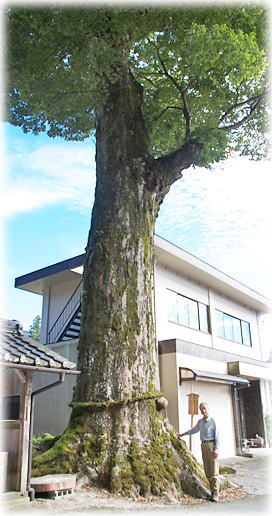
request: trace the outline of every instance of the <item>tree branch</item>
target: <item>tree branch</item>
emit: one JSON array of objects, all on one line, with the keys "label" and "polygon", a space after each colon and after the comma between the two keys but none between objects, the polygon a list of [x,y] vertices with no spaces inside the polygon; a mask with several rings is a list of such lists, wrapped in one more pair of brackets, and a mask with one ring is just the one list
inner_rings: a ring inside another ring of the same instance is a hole
[{"label": "tree branch", "polygon": [[183,112],[183,108],[182,108],[178,106],[166,106],[168,107],[164,108],[160,114],[152,120],[151,119],[151,123],[155,122],[160,118],[161,118],[166,111],[170,109],[182,110]]},{"label": "tree branch", "polygon": [[156,51],[157,56],[162,68],[165,75],[175,87],[178,91],[180,95],[182,100],[183,106],[182,110],[184,115],[186,127],[185,130],[185,138],[187,142],[189,140],[190,132],[190,115],[185,95],[185,91],[172,75],[169,73],[163,60],[161,56],[158,48],[154,41],[153,42],[149,40],[150,42],[154,47]]},{"label": "tree branch", "polygon": [[162,59],[157,46],[155,43],[149,40],[149,41],[154,47],[155,48],[158,59],[162,67],[163,71],[165,75],[173,84],[178,90],[180,93],[182,89],[182,88],[167,70],[164,62]]},{"label": "tree branch", "polygon": [[227,125],[228,126],[219,127],[220,130],[227,131],[235,129],[237,129],[249,120],[253,115],[255,111],[259,105],[262,100],[263,97],[260,97],[253,106],[251,106],[249,113],[245,116],[239,121],[233,124]]},{"label": "tree branch", "polygon": [[174,179],[174,181],[180,177],[183,170],[196,163],[201,152],[203,148],[202,144],[196,141],[188,141],[182,145],[182,147],[175,151],[156,160],[163,175]]},{"label": "tree branch", "polygon": [[149,165],[149,170],[145,178],[146,186],[150,191],[154,192],[159,200],[160,200],[161,202],[173,183],[182,177],[182,171],[197,163],[204,146],[200,143],[196,141],[187,141],[177,150],[169,154],[153,160]]},{"label": "tree branch", "polygon": [[250,104],[256,101],[262,100],[263,98],[267,93],[267,91],[264,91],[262,94],[253,96],[249,98],[244,101],[238,102],[229,107],[226,112],[221,116],[220,121],[222,121],[232,112],[236,109],[237,109],[243,106],[246,106],[246,104]]},{"label": "tree branch", "polygon": [[182,91],[181,94],[183,102],[183,111],[185,119],[186,127],[185,131],[185,135],[186,141],[189,140],[190,132],[190,115],[187,102],[184,91]]}]

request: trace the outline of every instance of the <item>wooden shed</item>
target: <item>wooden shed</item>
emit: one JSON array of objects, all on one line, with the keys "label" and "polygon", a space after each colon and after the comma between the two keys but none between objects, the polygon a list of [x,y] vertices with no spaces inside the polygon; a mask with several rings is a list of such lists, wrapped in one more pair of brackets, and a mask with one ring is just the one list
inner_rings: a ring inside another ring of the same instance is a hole
[{"label": "wooden shed", "polygon": [[[0,491],[3,497],[5,493],[15,492],[27,498],[31,495],[31,484],[32,432],[33,425],[34,401],[39,393],[56,386],[64,382],[66,375],[79,374],[79,371],[74,370],[76,364],[35,341],[21,334],[19,325],[16,320],[14,325],[10,324],[1,332],[0,347],[0,361],[1,375],[0,398],[1,405],[0,420],[0,433],[1,437],[0,450]],[[41,372],[55,373],[56,380],[52,382],[52,375],[48,373],[48,385],[33,392],[33,378]]]}]

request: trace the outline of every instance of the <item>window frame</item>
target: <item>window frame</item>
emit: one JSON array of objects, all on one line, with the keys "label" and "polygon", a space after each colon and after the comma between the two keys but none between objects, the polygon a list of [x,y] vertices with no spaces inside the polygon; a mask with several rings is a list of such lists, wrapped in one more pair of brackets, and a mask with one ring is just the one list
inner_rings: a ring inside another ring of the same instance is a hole
[{"label": "window frame", "polygon": [[[251,327],[249,322],[236,316],[234,316],[223,311],[215,308],[216,315],[217,327],[216,326],[217,333],[217,337],[248,347],[252,347]],[[231,327],[233,338],[226,337],[226,327],[223,322],[228,319],[226,318],[230,318],[231,322]],[[233,321],[239,321],[240,326],[240,330],[241,340],[235,339],[235,333]],[[220,328],[218,324],[219,320],[219,313],[222,320],[223,326]],[[221,328],[223,331],[223,335],[218,333]],[[243,331],[244,324],[248,330]]]},{"label": "window frame", "polygon": [[[195,330],[207,334],[211,334],[210,328],[209,305],[185,295],[179,293],[172,289],[167,288],[168,293],[175,294],[176,296],[176,302],[171,303],[171,307],[172,306],[176,305],[177,309],[176,314],[176,318],[170,318],[169,314],[170,310],[170,302],[168,305],[168,313],[167,318],[169,322]],[[198,328],[190,325],[190,319],[189,302],[196,303],[198,324]],[[179,303],[179,297],[186,301],[187,309],[187,316],[188,324],[186,324],[180,320]],[[207,327],[207,331],[203,329],[203,311],[201,316],[199,306],[206,307]]]}]

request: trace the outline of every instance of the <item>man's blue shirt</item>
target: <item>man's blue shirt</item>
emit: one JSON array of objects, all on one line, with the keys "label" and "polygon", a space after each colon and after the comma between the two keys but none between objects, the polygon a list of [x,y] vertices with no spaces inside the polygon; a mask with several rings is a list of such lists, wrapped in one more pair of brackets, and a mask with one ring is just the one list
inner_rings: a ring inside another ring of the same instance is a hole
[{"label": "man's blue shirt", "polygon": [[217,426],[215,421],[210,415],[207,419],[203,418],[200,419],[194,427],[184,433],[183,435],[191,435],[200,431],[200,439],[203,443],[205,441],[214,440],[215,441],[215,445],[214,450],[218,450],[219,448],[219,435]]}]

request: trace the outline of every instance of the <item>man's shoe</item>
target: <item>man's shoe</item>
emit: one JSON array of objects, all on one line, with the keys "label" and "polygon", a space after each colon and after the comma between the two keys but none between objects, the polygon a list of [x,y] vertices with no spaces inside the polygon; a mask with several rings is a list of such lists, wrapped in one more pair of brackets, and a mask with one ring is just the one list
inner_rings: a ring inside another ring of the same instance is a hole
[{"label": "man's shoe", "polygon": [[219,496],[218,492],[213,492],[210,499],[212,502],[218,502],[219,500]]}]

